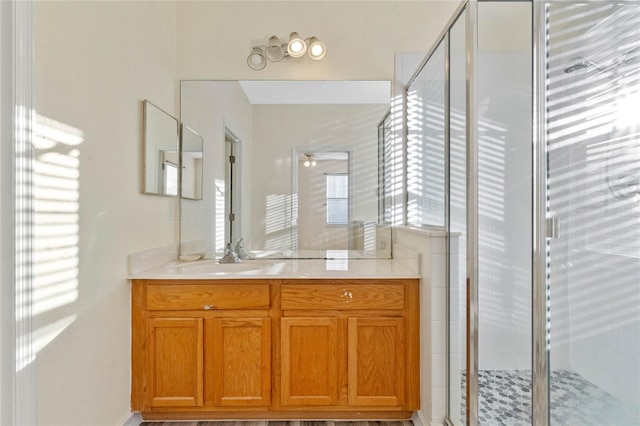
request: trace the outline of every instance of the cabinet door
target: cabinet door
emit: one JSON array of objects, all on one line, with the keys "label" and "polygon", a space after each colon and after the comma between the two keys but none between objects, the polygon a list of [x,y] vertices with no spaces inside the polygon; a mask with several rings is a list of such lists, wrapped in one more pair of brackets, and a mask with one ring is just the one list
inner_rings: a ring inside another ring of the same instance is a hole
[{"label": "cabinet door", "polygon": [[348,378],[349,388],[348,397],[349,405],[370,406],[400,406],[404,403],[405,375],[405,355],[404,322],[403,318],[348,318]]},{"label": "cabinet door", "polygon": [[321,317],[303,318],[286,317],[281,319],[281,393],[282,405],[289,406],[310,405],[323,406],[336,404],[338,400],[338,365],[340,354],[338,354],[338,318]]},{"label": "cabinet door", "polygon": [[270,318],[219,318],[214,320],[213,358],[214,370],[214,400],[216,406],[270,406],[271,378],[271,347]]},{"label": "cabinet door", "polygon": [[152,318],[148,320],[147,332],[149,345],[148,350],[148,370],[147,375],[149,382],[148,394],[150,405],[154,407],[191,407],[203,405],[203,318]]}]

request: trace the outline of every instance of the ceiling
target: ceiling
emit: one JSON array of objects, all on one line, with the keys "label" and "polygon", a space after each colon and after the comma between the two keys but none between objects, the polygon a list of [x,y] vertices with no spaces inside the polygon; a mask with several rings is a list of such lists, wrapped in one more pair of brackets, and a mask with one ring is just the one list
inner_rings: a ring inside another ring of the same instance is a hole
[{"label": "ceiling", "polygon": [[243,81],[239,82],[251,104],[383,104],[390,105],[391,81],[331,81],[327,80],[315,81],[290,80],[286,81],[275,80],[271,81],[261,80],[263,81]]}]

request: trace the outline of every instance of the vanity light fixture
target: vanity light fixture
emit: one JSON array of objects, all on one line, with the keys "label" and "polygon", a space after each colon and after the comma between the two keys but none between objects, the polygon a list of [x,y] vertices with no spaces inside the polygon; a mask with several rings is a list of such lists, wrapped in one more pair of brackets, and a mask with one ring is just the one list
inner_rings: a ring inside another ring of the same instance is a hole
[{"label": "vanity light fixture", "polygon": [[268,62],[278,62],[283,59],[298,58],[308,54],[309,58],[316,61],[324,58],[326,54],[326,46],[315,36],[304,39],[296,32],[291,32],[288,43],[282,44],[279,38],[275,35],[271,36],[266,45],[253,46],[251,51],[247,59],[247,63],[250,68],[257,71],[265,68]]},{"label": "vanity light fixture", "polygon": [[304,156],[305,156],[305,160],[303,164],[306,167],[315,167],[317,164],[317,160],[316,162],[314,154],[305,153]]}]

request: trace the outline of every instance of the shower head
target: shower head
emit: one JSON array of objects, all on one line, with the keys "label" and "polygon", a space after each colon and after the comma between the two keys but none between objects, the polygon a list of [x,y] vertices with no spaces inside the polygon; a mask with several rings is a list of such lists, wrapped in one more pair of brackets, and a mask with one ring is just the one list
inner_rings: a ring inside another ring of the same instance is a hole
[{"label": "shower head", "polygon": [[640,47],[637,46],[630,49],[615,58],[610,65],[602,66],[591,60],[586,60],[581,57],[574,57],[563,69],[564,73],[568,74],[577,71],[583,71],[593,66],[594,67],[601,72],[610,71],[614,71],[622,65],[634,63],[640,56]]},{"label": "shower head", "polygon": [[591,63],[581,59],[579,59],[578,62],[573,62],[565,67],[564,70],[565,73],[571,73],[575,71],[578,71],[586,69],[590,67]]}]

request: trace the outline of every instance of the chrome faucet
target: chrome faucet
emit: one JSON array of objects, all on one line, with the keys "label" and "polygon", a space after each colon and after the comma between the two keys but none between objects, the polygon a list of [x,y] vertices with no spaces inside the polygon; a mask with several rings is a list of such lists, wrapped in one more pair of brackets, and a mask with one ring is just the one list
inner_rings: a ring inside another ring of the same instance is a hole
[{"label": "chrome faucet", "polygon": [[251,259],[250,255],[247,254],[244,250],[244,245],[243,238],[240,238],[236,244],[235,248],[235,252],[238,258],[242,261],[247,259]]},{"label": "chrome faucet", "polygon": [[242,261],[238,256],[236,252],[232,250],[231,249],[231,243],[228,243],[225,249],[223,257],[220,259],[219,263],[241,263]]}]

